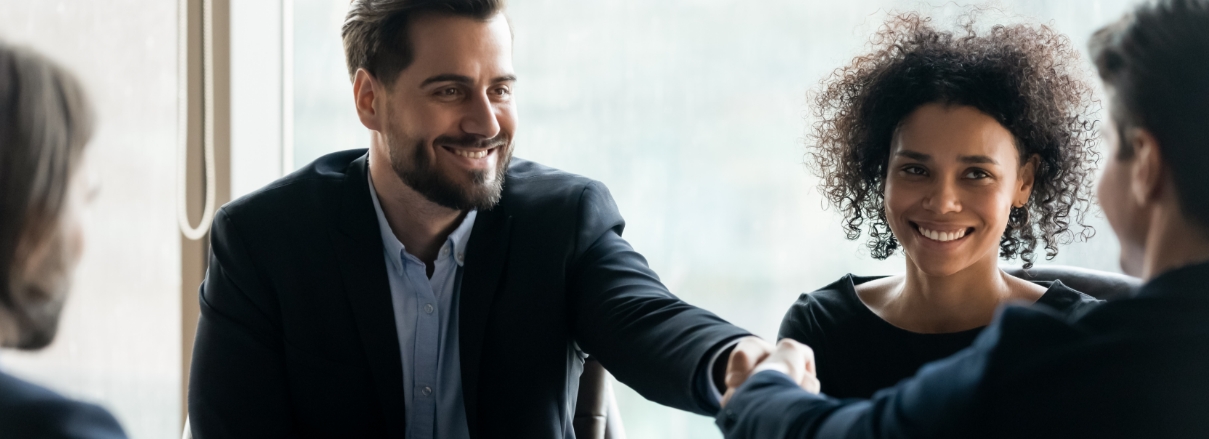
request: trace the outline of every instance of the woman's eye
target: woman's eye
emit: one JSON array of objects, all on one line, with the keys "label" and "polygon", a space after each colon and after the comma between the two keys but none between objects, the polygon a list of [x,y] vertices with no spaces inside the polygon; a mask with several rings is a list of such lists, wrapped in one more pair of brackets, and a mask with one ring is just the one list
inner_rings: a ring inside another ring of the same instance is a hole
[{"label": "woman's eye", "polygon": [[965,178],[972,179],[981,179],[990,177],[990,174],[983,170],[977,169],[972,169],[965,174]]},{"label": "woman's eye", "polygon": [[926,175],[927,171],[923,167],[917,166],[908,166],[903,168],[903,172],[909,175]]}]

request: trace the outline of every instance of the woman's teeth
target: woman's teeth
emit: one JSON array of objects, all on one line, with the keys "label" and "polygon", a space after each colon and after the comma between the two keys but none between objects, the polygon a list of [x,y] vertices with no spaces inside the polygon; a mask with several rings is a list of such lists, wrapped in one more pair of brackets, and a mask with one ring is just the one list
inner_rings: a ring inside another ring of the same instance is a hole
[{"label": "woman's teeth", "polygon": [[474,159],[486,157],[491,150],[469,151],[457,149],[451,149],[452,152],[460,156]]},{"label": "woman's teeth", "polygon": [[951,232],[942,232],[930,230],[919,227],[918,229],[923,236],[936,241],[945,242],[959,239],[965,236],[967,232],[967,229],[963,229]]}]

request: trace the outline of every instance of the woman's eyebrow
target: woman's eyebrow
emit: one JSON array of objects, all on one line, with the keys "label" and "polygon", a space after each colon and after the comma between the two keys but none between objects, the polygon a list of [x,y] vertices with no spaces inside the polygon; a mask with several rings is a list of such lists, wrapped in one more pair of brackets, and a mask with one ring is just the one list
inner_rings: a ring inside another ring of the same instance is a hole
[{"label": "woman's eyebrow", "polygon": [[973,155],[971,156],[959,156],[959,161],[963,163],[970,164],[993,164],[997,165],[999,164],[996,160],[991,157],[984,155]]},{"label": "woman's eyebrow", "polygon": [[896,155],[902,156],[919,161],[924,162],[930,161],[931,157],[930,155],[914,151],[906,150],[901,150],[896,153]]}]

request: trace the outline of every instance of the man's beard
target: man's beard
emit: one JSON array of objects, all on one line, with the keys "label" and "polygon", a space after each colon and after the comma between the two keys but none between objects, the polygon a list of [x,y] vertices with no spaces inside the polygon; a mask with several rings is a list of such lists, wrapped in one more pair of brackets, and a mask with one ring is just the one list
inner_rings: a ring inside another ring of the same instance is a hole
[{"label": "man's beard", "polygon": [[506,171],[511,157],[511,144],[509,138],[501,136],[489,139],[481,139],[471,136],[456,138],[448,136],[441,136],[432,141],[433,145],[460,146],[470,148],[496,148],[497,162],[494,177],[489,176],[489,170],[469,170],[470,185],[462,185],[434,167],[433,151],[423,139],[414,141],[411,157],[407,157],[403,144],[409,142],[408,137],[395,135],[388,143],[391,166],[402,181],[430,201],[441,206],[458,210],[489,210],[500,201]]}]

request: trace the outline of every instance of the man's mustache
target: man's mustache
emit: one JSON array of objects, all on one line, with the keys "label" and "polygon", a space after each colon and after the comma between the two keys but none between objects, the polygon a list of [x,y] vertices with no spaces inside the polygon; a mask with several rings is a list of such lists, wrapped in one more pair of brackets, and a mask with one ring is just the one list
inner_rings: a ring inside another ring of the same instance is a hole
[{"label": "man's mustache", "polygon": [[475,149],[488,149],[507,145],[510,139],[506,136],[501,135],[491,138],[482,138],[481,136],[467,135],[458,137],[448,136],[439,136],[433,141],[433,145],[448,146]]}]

